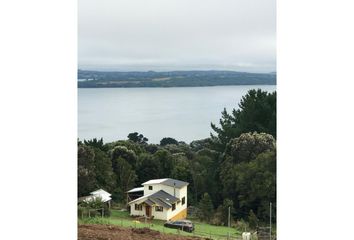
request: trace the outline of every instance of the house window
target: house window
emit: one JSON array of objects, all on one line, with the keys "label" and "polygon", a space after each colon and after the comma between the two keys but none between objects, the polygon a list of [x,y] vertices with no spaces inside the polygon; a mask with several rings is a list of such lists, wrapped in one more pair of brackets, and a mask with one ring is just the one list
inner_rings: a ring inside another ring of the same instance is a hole
[{"label": "house window", "polygon": [[159,212],[163,212],[163,207],[161,206],[156,206],[155,209],[155,211]]},{"label": "house window", "polygon": [[149,186],[149,190],[153,190],[153,186]]},{"label": "house window", "polygon": [[142,205],[140,204],[135,204],[135,210],[138,211],[142,211]]},{"label": "house window", "polygon": [[176,208],[176,204],[174,202],[172,205],[172,210],[173,212]]},{"label": "house window", "polygon": [[185,197],[183,197],[182,200],[182,205],[186,204],[185,203]]}]

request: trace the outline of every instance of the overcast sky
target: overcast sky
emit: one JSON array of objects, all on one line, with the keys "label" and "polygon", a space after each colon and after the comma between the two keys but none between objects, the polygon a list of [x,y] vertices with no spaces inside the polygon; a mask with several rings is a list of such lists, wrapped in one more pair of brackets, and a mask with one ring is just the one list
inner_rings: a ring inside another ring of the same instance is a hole
[{"label": "overcast sky", "polygon": [[79,68],[86,69],[136,71],[154,70],[158,71],[171,70],[187,70],[198,69],[202,70],[217,69],[256,72],[270,72],[276,70],[276,5],[275,0],[79,0],[78,53]]}]

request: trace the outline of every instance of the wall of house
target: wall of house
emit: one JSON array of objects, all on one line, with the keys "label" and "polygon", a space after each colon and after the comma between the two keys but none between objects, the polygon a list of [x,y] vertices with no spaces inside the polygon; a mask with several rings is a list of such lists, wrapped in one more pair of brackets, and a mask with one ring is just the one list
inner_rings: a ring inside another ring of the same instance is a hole
[{"label": "wall of house", "polygon": [[[163,190],[173,196],[174,196],[174,188],[170,186],[168,186],[161,184],[154,184],[152,185],[144,185],[144,195],[146,195],[151,194],[160,190]],[[181,188],[175,188],[175,195],[176,197],[181,199],[183,196],[187,196],[187,186],[185,186]],[[151,190],[149,190],[148,186],[152,186],[154,188]]]},{"label": "wall of house", "polygon": [[[152,207],[152,216],[154,216],[154,219],[167,220],[168,220],[168,214],[171,210],[172,209],[163,208],[163,212],[155,211],[155,207]],[[135,204],[130,204],[130,210],[131,208],[130,215],[133,216],[145,216],[146,212],[145,206],[143,204],[142,211],[139,211],[135,210]]]},{"label": "wall of house", "polygon": [[133,216],[141,216],[145,215],[145,209],[144,205],[141,211],[135,210],[135,204],[133,203],[134,204],[130,204],[130,215]]},{"label": "wall of house", "polygon": [[163,211],[164,212],[155,211],[155,207],[153,207],[152,212],[153,217],[154,215],[154,219],[164,220],[168,220],[168,211],[169,213],[171,209],[165,208],[164,206]]}]

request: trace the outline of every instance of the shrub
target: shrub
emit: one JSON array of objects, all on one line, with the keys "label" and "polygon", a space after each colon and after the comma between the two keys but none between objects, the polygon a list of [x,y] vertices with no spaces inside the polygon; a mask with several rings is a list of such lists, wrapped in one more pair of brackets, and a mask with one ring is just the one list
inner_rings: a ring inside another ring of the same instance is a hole
[{"label": "shrub", "polygon": [[248,218],[249,227],[253,230],[257,229],[259,221],[257,217],[254,213],[252,209],[251,209],[249,213]]},{"label": "shrub", "polygon": [[202,198],[199,203],[199,207],[200,211],[199,210],[198,216],[201,221],[205,221],[209,223],[211,219],[213,216],[214,209],[213,204],[210,197],[208,193],[204,193],[203,197]]},{"label": "shrub", "polygon": [[242,219],[239,219],[241,220],[237,220],[235,223],[234,222],[232,226],[236,228],[237,230],[241,232],[246,231],[249,229],[249,226],[247,222]]}]

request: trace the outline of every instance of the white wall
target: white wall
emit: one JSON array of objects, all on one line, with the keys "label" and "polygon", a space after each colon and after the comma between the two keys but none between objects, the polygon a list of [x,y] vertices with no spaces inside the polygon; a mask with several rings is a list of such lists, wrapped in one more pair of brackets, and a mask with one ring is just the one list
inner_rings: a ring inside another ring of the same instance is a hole
[{"label": "white wall", "polygon": [[155,207],[152,207],[152,214],[154,217],[154,219],[167,220],[168,220],[168,212],[170,212],[170,209],[165,208],[164,206],[163,211],[164,212],[161,212],[155,211]]},{"label": "white wall", "polygon": [[[154,216],[154,219],[167,220],[168,220],[168,213],[171,212],[171,209],[163,208],[163,212],[161,212],[155,211],[155,207],[152,207],[152,216]],[[131,217],[132,215],[137,216],[145,216],[146,212],[145,206],[142,207],[142,211],[139,211],[135,210],[135,203],[131,204],[130,205],[130,209],[131,209],[130,213]]]},{"label": "white wall", "polygon": [[[151,194],[160,190],[163,190],[173,196],[174,196],[174,188],[170,186],[168,186],[161,184],[153,184],[151,185],[144,185],[144,195],[146,195]],[[182,197],[187,195],[187,186],[185,186],[181,188],[175,188],[175,193],[176,197],[181,199]],[[149,190],[148,187],[151,186],[154,188],[151,190]]]},{"label": "white wall", "polygon": [[141,211],[139,211],[135,210],[135,203],[132,204],[130,204],[130,215],[136,215],[141,216],[145,215],[145,210],[144,205]]}]

